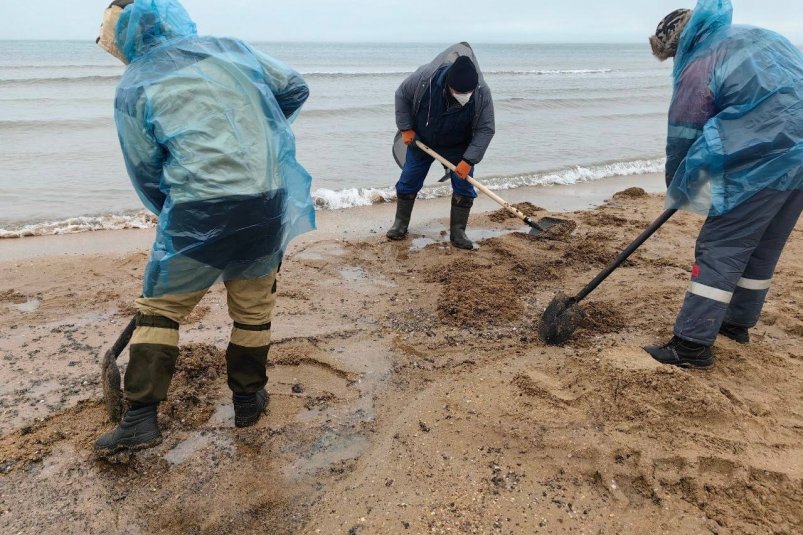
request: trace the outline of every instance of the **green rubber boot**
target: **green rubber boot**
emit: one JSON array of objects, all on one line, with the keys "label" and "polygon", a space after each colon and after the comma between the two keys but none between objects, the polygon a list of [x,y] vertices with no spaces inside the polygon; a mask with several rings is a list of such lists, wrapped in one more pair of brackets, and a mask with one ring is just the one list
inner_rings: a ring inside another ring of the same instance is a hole
[{"label": "green rubber boot", "polygon": [[397,201],[397,209],[394,224],[389,230],[386,235],[388,239],[396,241],[404,239],[406,237],[411,216],[416,197],[416,194],[407,195],[399,194]]},{"label": "green rubber boot", "polygon": [[468,238],[466,234],[466,229],[471,209],[473,205],[474,199],[470,197],[464,197],[453,193],[450,220],[450,240],[454,246],[461,249],[470,250],[474,249],[474,244]]}]

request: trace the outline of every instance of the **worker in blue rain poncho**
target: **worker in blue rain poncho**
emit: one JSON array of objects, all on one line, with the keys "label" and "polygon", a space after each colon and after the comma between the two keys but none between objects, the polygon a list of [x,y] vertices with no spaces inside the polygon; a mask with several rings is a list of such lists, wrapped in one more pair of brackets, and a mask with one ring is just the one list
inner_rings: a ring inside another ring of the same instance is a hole
[{"label": "worker in blue rain poncho", "polygon": [[295,159],[295,141],[290,125],[308,96],[308,86],[299,74],[237,40],[197,36],[195,25],[178,0],[116,0],[105,12],[98,44],[128,65],[116,91],[115,116],[120,142],[130,178],[143,203],[160,218],[145,276],[143,297],[136,301],[136,322],[124,384],[128,410],[118,428],[97,440],[96,449],[101,453],[152,446],[162,440],[157,421],[157,403],[165,400],[178,355],[179,326],[215,281],[222,280],[226,286],[229,312],[234,324],[226,354],[229,387],[232,391],[236,426],[254,425],[267,405],[266,366],[271,334],[271,316],[276,297],[276,278],[286,246],[292,238],[315,227],[314,211],[310,194],[311,177]]},{"label": "worker in blue rain poncho", "polygon": [[708,368],[715,361],[710,349],[719,333],[740,343],[749,343],[749,331],[758,321],[779,258],[803,208],[803,53],[782,36],[764,29],[731,24],[732,8],[730,0],[700,0],[694,11],[679,9],[663,19],[651,41],[654,54],[661,60],[674,57],[674,92],[669,112],[666,173],[668,187],[667,207],[694,211],[708,216],[698,238],[690,285],[669,344],[644,348],[659,362],[683,366]]}]

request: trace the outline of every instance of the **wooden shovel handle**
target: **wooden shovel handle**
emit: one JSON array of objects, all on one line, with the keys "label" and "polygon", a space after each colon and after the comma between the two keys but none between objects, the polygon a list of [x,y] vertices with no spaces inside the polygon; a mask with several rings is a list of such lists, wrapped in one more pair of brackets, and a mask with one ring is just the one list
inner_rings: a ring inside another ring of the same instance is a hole
[{"label": "wooden shovel handle", "polygon": [[[527,216],[519,210],[496,194],[481,183],[469,175],[466,180],[475,187],[511,213],[532,227],[534,222]],[[419,140],[414,141],[420,149],[438,161],[443,165],[455,173],[456,168],[454,164],[447,160],[439,154]]]}]

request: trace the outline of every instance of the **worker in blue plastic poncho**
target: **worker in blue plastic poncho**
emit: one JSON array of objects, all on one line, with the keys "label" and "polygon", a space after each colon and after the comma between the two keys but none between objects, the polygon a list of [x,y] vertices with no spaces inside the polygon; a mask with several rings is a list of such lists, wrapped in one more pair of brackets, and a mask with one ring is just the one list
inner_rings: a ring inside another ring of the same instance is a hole
[{"label": "worker in blue plastic poncho", "polygon": [[308,97],[308,86],[299,74],[237,40],[197,36],[194,23],[177,0],[117,0],[104,13],[99,45],[128,65],[118,87],[115,102],[115,117],[125,162],[134,187],[145,205],[160,218],[145,276],[143,297],[136,301],[137,317],[124,384],[129,408],[118,428],[97,440],[96,450],[101,453],[152,446],[162,440],[157,421],[157,403],[165,400],[178,355],[179,326],[213,283],[222,278],[227,290],[229,314],[235,322],[226,354],[229,387],[232,391],[236,426],[254,425],[266,407],[266,363],[270,343],[272,310],[276,299],[276,277],[287,244],[295,235],[314,229],[314,211],[310,195],[311,177],[295,159],[295,145],[290,123]]},{"label": "worker in blue plastic poncho", "polygon": [[654,54],[661,60],[674,57],[674,92],[669,113],[666,173],[668,188],[667,207],[695,211],[709,216],[699,235],[690,286],[674,328],[674,338],[665,345],[644,348],[661,363],[693,367],[709,367],[714,363],[711,347],[719,333],[744,344],[750,340],[748,330],[757,324],[780,255],[803,209],[803,53],[782,36],[761,28],[731,25],[732,9],[730,0],[701,0],[693,11],[679,9],[663,19],[651,41]]}]

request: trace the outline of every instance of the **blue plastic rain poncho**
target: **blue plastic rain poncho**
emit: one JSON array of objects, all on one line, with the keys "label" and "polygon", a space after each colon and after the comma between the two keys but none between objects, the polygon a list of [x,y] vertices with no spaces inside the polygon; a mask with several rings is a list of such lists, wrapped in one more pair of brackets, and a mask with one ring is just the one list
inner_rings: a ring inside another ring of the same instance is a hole
[{"label": "blue plastic rain poncho", "polygon": [[669,113],[666,173],[670,185],[667,197],[667,207],[684,209],[708,215],[723,215],[765,188],[786,191],[803,189],[803,53],[782,36],[760,28],[731,25],[732,8],[730,0],[700,0],[679,41],[674,68],[674,94]]},{"label": "blue plastic rain poncho", "polygon": [[177,0],[138,0],[125,8],[116,25],[116,45],[129,64],[118,87],[115,104],[115,119],[128,172],[143,203],[159,217],[158,231],[145,277],[144,295],[148,297],[205,290],[221,277],[225,280],[259,278],[272,272],[279,264],[290,239],[315,227],[314,209],[310,195],[311,177],[295,159],[295,139],[289,125],[309,95],[307,85],[298,73],[237,40],[197,36],[195,25]]}]

